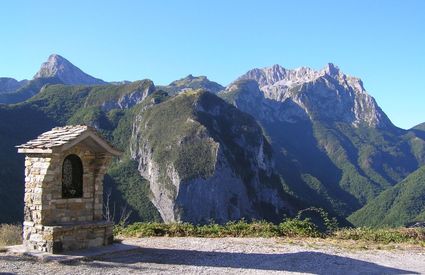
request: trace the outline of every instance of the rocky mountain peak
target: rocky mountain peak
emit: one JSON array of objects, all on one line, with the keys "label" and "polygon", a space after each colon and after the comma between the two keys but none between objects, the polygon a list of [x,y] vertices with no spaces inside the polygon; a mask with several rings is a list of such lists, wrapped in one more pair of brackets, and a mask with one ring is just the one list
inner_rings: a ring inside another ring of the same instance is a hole
[{"label": "rocky mountain peak", "polygon": [[328,63],[322,71],[324,72],[322,73],[332,76],[338,76],[340,74],[340,70],[338,66],[337,66],[332,63]]},{"label": "rocky mountain peak", "polygon": [[41,78],[49,78],[53,77],[57,78],[65,84],[70,85],[86,85],[107,84],[103,80],[95,78],[85,73],[66,59],[58,54],[53,54],[49,56],[47,61],[42,64],[40,70],[35,74],[34,79]]},{"label": "rocky mountain peak", "polygon": [[287,69],[277,64],[270,67],[260,68],[256,68],[249,71],[245,74],[241,76],[238,80],[247,79],[252,79],[258,82],[260,88],[269,87],[274,85],[279,86],[284,86],[290,88],[304,83],[313,81],[318,78],[325,76],[329,76],[333,78],[347,78],[347,76],[340,71],[339,67],[329,62],[323,69],[317,71],[311,68],[307,67],[301,67],[294,69]]},{"label": "rocky mountain peak", "polygon": [[362,81],[358,78],[346,75],[335,64],[329,63],[322,69],[318,71],[308,67],[302,67],[294,69],[286,69],[279,65],[274,65],[270,67],[253,69],[240,77],[233,83],[229,87],[242,80],[255,80],[258,84],[260,89],[268,100],[280,102],[286,102],[289,100],[297,105],[312,119],[319,119],[329,121],[340,121],[350,123],[355,126],[362,125],[367,125],[373,127],[393,127],[392,123],[379,107],[374,99],[365,91]]},{"label": "rocky mountain peak", "polygon": [[52,63],[70,63],[70,62],[61,56],[57,54],[51,54],[49,57],[47,62]]}]

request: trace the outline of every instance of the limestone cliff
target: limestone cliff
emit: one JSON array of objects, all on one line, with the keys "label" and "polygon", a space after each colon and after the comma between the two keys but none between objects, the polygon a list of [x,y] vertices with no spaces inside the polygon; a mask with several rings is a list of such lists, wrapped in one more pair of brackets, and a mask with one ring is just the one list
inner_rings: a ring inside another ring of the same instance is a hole
[{"label": "limestone cliff", "polygon": [[212,94],[200,91],[182,93],[157,104],[141,106],[134,122],[130,148],[132,157],[138,161],[140,174],[150,181],[151,200],[158,209],[165,222],[182,221],[197,223],[204,223],[213,220],[220,223],[241,218],[278,220],[292,208],[285,195],[280,178],[273,171],[270,146],[263,135],[261,129],[252,117],[244,113]]}]

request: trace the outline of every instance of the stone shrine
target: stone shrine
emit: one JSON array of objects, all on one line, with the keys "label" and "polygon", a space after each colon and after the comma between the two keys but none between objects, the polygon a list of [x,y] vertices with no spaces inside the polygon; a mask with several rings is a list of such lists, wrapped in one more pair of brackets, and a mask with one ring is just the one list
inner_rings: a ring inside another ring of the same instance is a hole
[{"label": "stone shrine", "polygon": [[75,125],[55,128],[24,144],[17,146],[18,152],[25,154],[25,184],[23,236],[23,243],[26,249],[55,253],[66,251],[93,247],[111,244],[113,240],[112,230],[113,223],[103,219],[103,177],[113,157],[122,154],[99,136],[95,129],[84,125]]}]

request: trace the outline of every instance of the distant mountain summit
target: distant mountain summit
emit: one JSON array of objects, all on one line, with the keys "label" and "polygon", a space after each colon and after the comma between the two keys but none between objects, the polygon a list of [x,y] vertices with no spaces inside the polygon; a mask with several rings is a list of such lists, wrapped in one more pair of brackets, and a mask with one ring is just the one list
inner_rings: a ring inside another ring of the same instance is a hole
[{"label": "distant mountain summit", "polygon": [[19,81],[12,78],[6,77],[0,77],[0,94],[3,93],[9,93],[13,92],[26,85],[29,81],[27,80],[23,80]]},{"label": "distant mountain summit", "polygon": [[95,78],[85,73],[62,56],[55,54],[49,56],[47,61],[42,64],[40,70],[35,74],[34,79],[43,78],[56,78],[64,84],[69,85],[79,85],[77,84],[88,85],[107,84],[107,82],[97,78]]},{"label": "distant mountain summit", "polygon": [[46,85],[54,84],[77,85],[103,85],[110,84],[100,79],[95,78],[85,73],[66,59],[61,56],[56,54],[51,54],[47,61],[42,64],[40,70],[35,74],[33,79],[29,81],[25,80],[19,82],[13,79],[7,78],[0,78],[0,104],[11,104],[24,101],[39,93],[42,88]]},{"label": "distant mountain summit", "polygon": [[194,76],[191,74],[187,76],[178,80],[173,81],[167,86],[161,86],[160,88],[165,91],[169,93],[170,95],[189,90],[194,90],[201,89],[215,94],[225,89],[223,86],[213,81],[211,81],[205,76]]},{"label": "distant mountain summit", "polygon": [[422,124],[419,124],[413,127],[412,129],[415,130],[425,131],[425,123],[420,123]]},{"label": "distant mountain summit", "polygon": [[349,123],[355,126],[364,125],[371,127],[384,128],[390,128],[394,127],[389,119],[377,104],[373,97],[368,94],[364,88],[362,81],[358,78],[346,75],[339,68],[330,62],[322,69],[317,71],[307,67],[303,67],[291,70],[283,68],[279,65],[263,68],[256,68],[239,77],[236,81],[245,80],[255,80],[264,94],[266,98],[280,102],[286,102],[288,99],[297,105],[312,119],[339,121]]}]

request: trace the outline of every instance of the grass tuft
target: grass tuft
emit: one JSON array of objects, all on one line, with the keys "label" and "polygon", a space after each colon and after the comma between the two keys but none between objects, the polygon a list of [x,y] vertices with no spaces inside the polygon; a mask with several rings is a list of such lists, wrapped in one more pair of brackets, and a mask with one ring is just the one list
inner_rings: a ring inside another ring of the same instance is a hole
[{"label": "grass tuft", "polygon": [[379,229],[367,227],[361,227],[357,228],[353,228],[341,229],[333,232],[331,236],[336,239],[344,240],[367,241],[375,243],[389,244],[392,243],[405,243],[420,244],[425,245],[425,228],[379,228]]},{"label": "grass tuft", "polygon": [[21,244],[22,242],[22,226],[18,225],[8,224],[0,224],[0,252],[5,250],[4,247],[5,246]]}]

